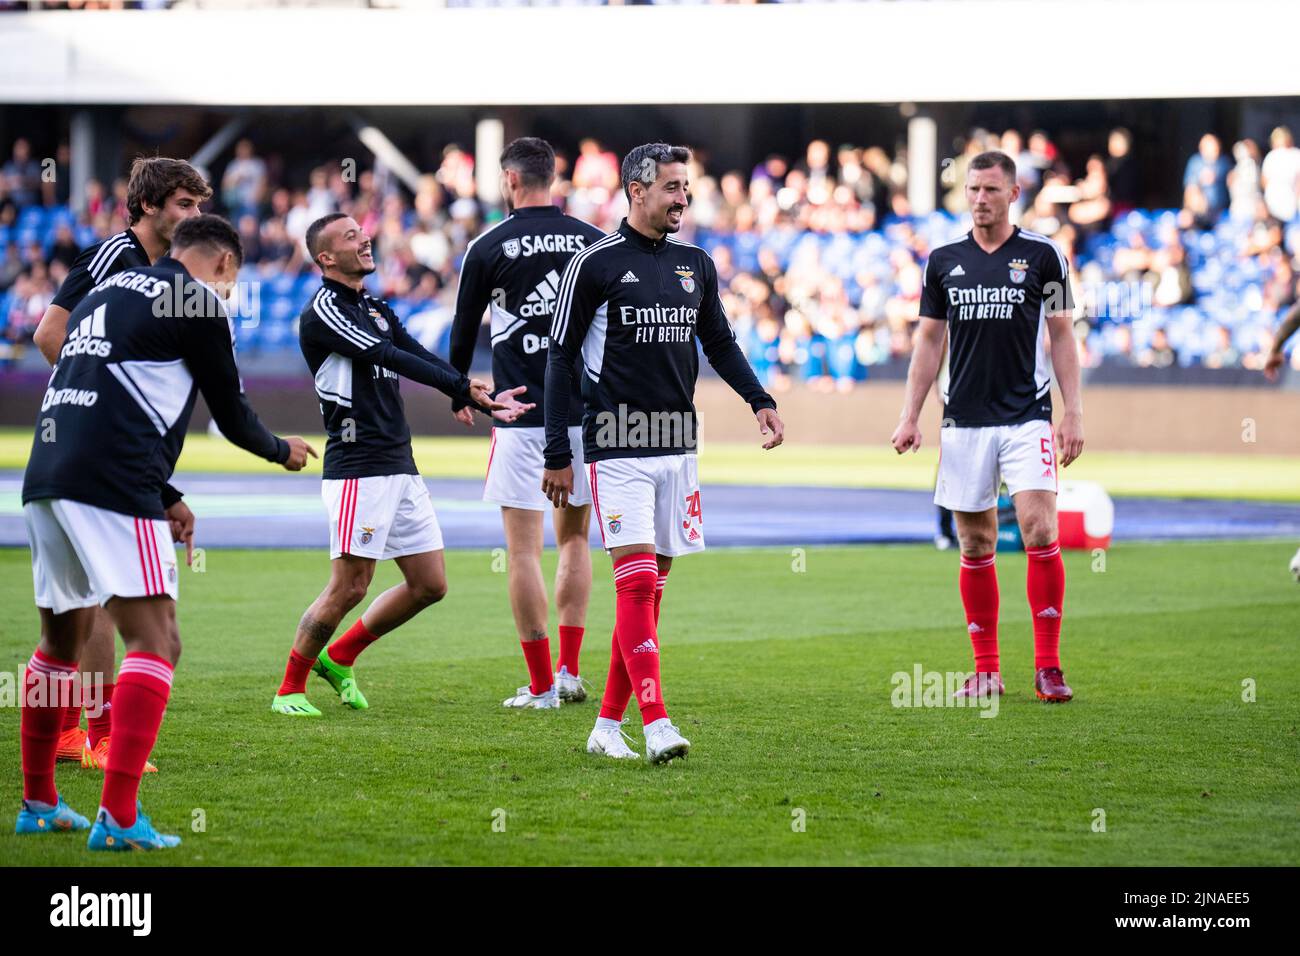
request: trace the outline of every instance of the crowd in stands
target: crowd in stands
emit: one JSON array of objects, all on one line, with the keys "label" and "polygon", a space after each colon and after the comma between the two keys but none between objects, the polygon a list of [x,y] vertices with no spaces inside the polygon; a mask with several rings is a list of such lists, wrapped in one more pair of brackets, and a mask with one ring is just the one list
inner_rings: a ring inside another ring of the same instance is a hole
[{"label": "crowd in stands", "polygon": [[[1279,316],[1296,300],[1299,239],[1300,152],[1287,128],[1277,128],[1264,147],[1247,138],[1226,151],[1217,136],[1206,134],[1184,168],[1180,208],[1143,210],[1132,136],[1114,129],[1102,150],[1072,171],[1047,133],[971,131],[960,150],[942,165],[940,210],[919,217],[909,208],[906,157],[875,148],[813,140],[797,157],[767,156],[750,169],[716,170],[701,151],[692,170],[693,202],[684,238],[704,246],[717,260],[725,306],[746,351],[765,382],[777,390],[799,381],[824,390],[848,389],[883,365],[907,362],[929,248],[970,228],[963,185],[970,157],[997,148],[1015,158],[1022,192],[1012,217],[1025,227],[1052,237],[1069,257],[1078,309],[1076,331],[1083,365],[1261,367]],[[302,240],[311,221],[335,209],[348,212],[374,237],[378,270],[372,282],[428,347],[445,349],[460,259],[468,242],[501,212],[479,202],[472,154],[456,145],[446,147],[411,195],[383,165],[357,170],[350,161],[318,166],[299,182],[286,175],[282,156],[260,156],[253,142],[244,139],[211,175],[214,210],[230,217],[244,239],[247,275],[259,293],[240,320],[239,345],[244,353],[294,347],[294,320],[319,278],[306,259]],[[40,161],[21,138],[0,170],[0,340],[13,348],[27,341],[78,249],[125,227],[125,181],[90,182],[84,212],[68,209],[67,147]],[[625,213],[617,155],[591,138],[559,159],[555,198],[568,212],[609,231]]]}]

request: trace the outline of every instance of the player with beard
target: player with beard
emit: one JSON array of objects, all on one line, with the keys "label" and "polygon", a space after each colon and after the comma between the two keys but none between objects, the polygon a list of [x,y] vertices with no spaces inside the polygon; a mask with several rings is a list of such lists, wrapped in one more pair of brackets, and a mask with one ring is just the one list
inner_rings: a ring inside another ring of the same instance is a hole
[{"label": "player with beard", "polygon": [[[502,703],[509,708],[557,709],[562,701],[581,702],[587,693],[579,674],[579,658],[592,579],[589,543],[590,491],[580,458],[574,494],[565,509],[553,509],[540,488],[545,443],[544,412],[540,405],[513,422],[493,427],[483,499],[500,506],[508,553],[508,592],[530,680]],[[542,402],[551,322],[562,271],[573,256],[604,236],[600,230],[561,212],[552,202],[550,192],[555,173],[554,151],[543,139],[526,137],[510,142],[501,155],[501,185],[511,214],[470,243],[462,264],[451,340],[450,363],[464,373],[469,371],[484,311],[489,310],[494,388],[524,386],[528,400]],[[548,595],[541,565],[545,513],[551,509],[558,556],[555,578],[555,594],[560,648],[557,663],[553,667],[548,634]],[[579,442],[583,403],[575,380],[570,405],[570,438]],[[472,425],[472,412],[462,407],[455,414],[463,424]]]},{"label": "player with beard", "polygon": [[[1059,653],[1065,578],[1058,537],[1056,501],[1059,465],[1064,468],[1080,456],[1084,442],[1078,352],[1073,334],[1068,262],[1050,239],[1010,224],[1009,209],[1020,195],[1014,160],[1000,152],[984,152],[970,160],[966,186],[974,226],[969,233],[933,249],[925,269],[919,321],[900,423],[890,440],[898,454],[920,448],[919,416],[927,393],[935,380],[946,339],[950,356],[934,503],[954,511],[961,554],[959,585],[975,659],[975,672],[956,693],[963,698],[1003,693],[997,636],[999,595],[995,565],[998,489],[1004,480],[1012,496],[1028,560],[1027,594],[1033,622],[1036,696],[1044,701],[1068,702],[1074,694],[1063,678]],[[1054,371],[1065,405],[1059,428],[1053,432],[1051,386]]]},{"label": "player with beard", "polygon": [[562,277],[552,329],[545,390],[547,448],[542,488],[556,507],[564,507],[575,488],[568,423],[571,388],[578,356],[582,355],[583,441],[597,521],[612,560],[617,603],[610,667],[599,717],[587,743],[588,752],[623,759],[640,757],[624,741],[619,724],[633,692],[643,719],[647,757],[655,764],[686,755],[691,745],[668,718],[660,680],[658,611],[673,557],[705,548],[696,458],[697,421],[693,401],[701,347],[712,368],[749,404],[771,449],[783,441],[783,423],[737,344],[720,299],[716,266],[705,250],[675,239],[690,199],[686,148],[653,142],[633,149],[623,160],[621,177],[630,212],[617,231],[574,256]]},{"label": "player with beard", "polygon": [[[493,401],[485,383],[468,378],[422,347],[407,331],[387,303],[368,294],[364,278],[376,270],[370,238],[350,216],[336,212],[312,222],[305,237],[309,253],[323,274],[323,283],[299,319],[300,346],[313,378],[328,436],[323,465],[322,494],[330,521],[331,580],[299,622],[282,683],[272,704],[273,712],[291,716],[321,716],[305,695],[307,676],[315,670],[352,709],[369,707],[354,678],[353,663],[368,646],[443,597],[447,589],[442,536],[427,490],[416,468],[399,385],[399,375],[439,390],[510,421],[532,408],[514,399],[522,389],[505,390]],[[343,618],[365,597],[379,559],[394,559],[405,580],[380,594],[342,637],[325,647]]]}]

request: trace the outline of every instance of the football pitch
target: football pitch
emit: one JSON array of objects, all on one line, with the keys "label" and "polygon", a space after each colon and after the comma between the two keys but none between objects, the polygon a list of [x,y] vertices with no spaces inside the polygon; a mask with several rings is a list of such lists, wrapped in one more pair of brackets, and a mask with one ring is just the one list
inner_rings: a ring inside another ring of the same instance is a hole
[{"label": "football pitch", "polygon": [[[448,551],[449,597],[370,649],[357,665],[372,710],[347,711],[314,676],[307,689],[325,715],[315,721],[269,713],[295,623],[326,578],[326,556],[308,551],[208,551],[204,573],[184,573],[178,614],[185,651],[142,801],[161,829],[184,836],[180,849],[157,854],[90,856],[83,835],[0,836],[0,863],[24,865],[500,864],[504,865],[721,864],[1295,865],[1300,859],[1300,653],[1300,591],[1286,573],[1293,542],[1117,544],[1100,567],[1088,553],[1068,552],[1063,662],[1077,699],[1066,705],[1041,705],[1032,692],[1032,642],[1021,554],[1000,554],[1002,670],[1009,690],[992,718],[973,708],[899,706],[898,673],[965,671],[971,658],[956,583],[956,556],[920,546],[720,550],[678,560],[669,580],[660,628],[668,712],[694,745],[689,759],[658,767],[593,758],[583,751],[605,677],[613,607],[608,561],[594,554],[595,582],[582,667],[594,697],[556,712],[506,712],[499,704],[526,675],[506,602],[506,576],[489,552]],[[38,636],[26,550],[0,549],[0,670],[19,674]],[[0,707],[0,774],[14,812],[19,798],[18,711]],[[72,806],[89,815],[97,805],[101,774],[61,763],[57,783]],[[381,563],[373,591],[396,581],[396,568]],[[634,747],[644,748],[633,710]]]}]

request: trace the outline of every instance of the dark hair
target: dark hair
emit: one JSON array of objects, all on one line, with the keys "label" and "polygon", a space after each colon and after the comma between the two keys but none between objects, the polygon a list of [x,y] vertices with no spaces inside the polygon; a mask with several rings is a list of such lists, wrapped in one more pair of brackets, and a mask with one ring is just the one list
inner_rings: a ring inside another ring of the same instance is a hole
[{"label": "dark hair", "polygon": [[518,172],[524,186],[537,189],[548,188],[555,177],[555,156],[553,148],[547,141],[536,137],[522,137],[514,140],[506,146],[500,157],[500,165],[502,169],[510,169]]},{"label": "dark hair", "polygon": [[648,187],[656,181],[658,174],[658,166],[667,163],[687,163],[691,156],[690,150],[683,146],[673,146],[662,142],[644,144],[633,149],[622,159],[621,178],[625,195],[630,202],[630,183],[639,182]]},{"label": "dark hair", "polygon": [[212,214],[204,214],[196,217],[188,218],[177,224],[172,235],[170,253],[174,255],[194,246],[202,246],[209,252],[229,251],[234,253],[238,266],[243,264],[243,247],[238,233],[226,219]]},{"label": "dark hair", "polygon": [[179,189],[184,189],[196,195],[202,203],[212,197],[212,189],[195,168],[187,161],[163,157],[138,157],[132,164],[127,190],[127,206],[131,225],[137,223],[144,215],[144,203],[160,208],[172,193]]},{"label": "dark hair", "polygon": [[1005,153],[997,150],[991,150],[978,154],[970,160],[968,170],[983,170],[997,168],[1001,169],[1013,184],[1017,178],[1017,170],[1015,161]]},{"label": "dark hair", "polygon": [[305,235],[305,243],[312,262],[318,266],[317,257],[322,250],[320,244],[320,235],[325,228],[333,222],[341,219],[348,218],[347,214],[340,212],[334,212],[321,217],[311,223]]}]

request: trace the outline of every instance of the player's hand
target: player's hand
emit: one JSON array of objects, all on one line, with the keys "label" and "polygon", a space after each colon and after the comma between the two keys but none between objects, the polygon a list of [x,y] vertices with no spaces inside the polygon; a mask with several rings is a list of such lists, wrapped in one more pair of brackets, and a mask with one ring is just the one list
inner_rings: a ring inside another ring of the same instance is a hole
[{"label": "player's hand", "polygon": [[897,454],[902,454],[910,449],[915,452],[920,449],[922,442],[922,436],[917,423],[905,420],[900,423],[891,437],[891,443]]},{"label": "player's hand", "polygon": [[490,393],[490,386],[481,380],[471,379],[469,385],[469,391],[470,401],[479,408],[490,413],[505,407],[493,399]]},{"label": "player's hand", "polygon": [[187,566],[192,566],[195,517],[191,509],[182,501],[178,501],[165,510],[165,514],[173,541],[179,543],[184,543],[186,548],[186,560]]},{"label": "player's hand", "polygon": [[1279,372],[1285,361],[1285,356],[1279,352],[1270,352],[1267,357],[1264,365],[1263,372],[1267,380],[1271,382],[1276,382],[1279,377]]},{"label": "player's hand", "polygon": [[783,444],[784,432],[784,425],[776,410],[771,408],[764,408],[755,413],[760,426],[760,435],[766,435],[770,433],[772,437],[762,445],[763,449],[768,450]]},{"label": "player's hand", "polygon": [[574,488],[574,477],[572,465],[568,465],[562,469],[544,469],[542,477],[542,490],[546,496],[556,508],[565,508]]},{"label": "player's hand", "polygon": [[1067,413],[1063,418],[1057,432],[1058,454],[1061,467],[1067,467],[1081,455],[1084,443],[1084,436],[1082,418],[1081,414],[1075,413]]},{"label": "player's hand", "polygon": [[535,408],[535,403],[521,403],[515,397],[526,391],[527,386],[519,386],[498,393],[494,400],[501,408],[492,412],[492,417],[497,420],[508,423],[513,422],[525,413]]},{"label": "player's hand", "polygon": [[290,452],[288,459],[282,464],[285,469],[291,471],[300,471],[306,466],[308,455],[315,459],[319,457],[313,447],[300,436],[292,436],[284,439],[289,444]]},{"label": "player's hand", "polygon": [[454,419],[467,427],[472,427],[474,423],[474,417],[473,412],[467,405],[452,413]]}]

